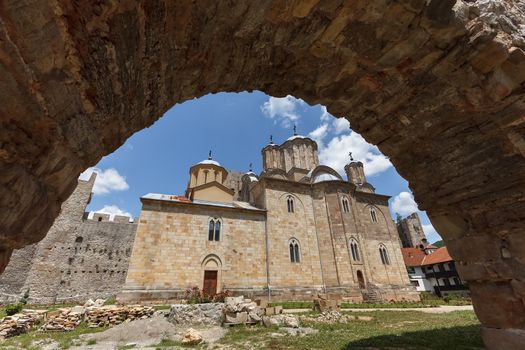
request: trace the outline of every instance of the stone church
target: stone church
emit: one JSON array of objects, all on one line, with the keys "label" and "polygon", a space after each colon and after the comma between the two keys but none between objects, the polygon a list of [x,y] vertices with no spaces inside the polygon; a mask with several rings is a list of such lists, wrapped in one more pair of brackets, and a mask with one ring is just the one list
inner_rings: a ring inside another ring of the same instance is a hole
[{"label": "stone church", "polygon": [[319,164],[317,143],[308,137],[294,135],[279,145],[271,142],[262,149],[263,170],[260,176],[251,171],[244,174],[230,173],[218,162],[211,157],[189,168],[189,182],[184,196],[149,193],[141,198],[142,207],[124,286],[118,298],[123,301],[158,300],[177,299],[186,289],[196,286],[211,294],[225,290],[249,296],[267,297],[273,300],[308,299],[320,293],[340,296],[352,301],[375,300],[416,300],[420,298],[409,282],[400,248],[399,236],[395,225],[389,214],[388,196],[375,193],[375,189],[366,179],[362,163],[351,160],[345,167],[346,181],[332,168]]}]

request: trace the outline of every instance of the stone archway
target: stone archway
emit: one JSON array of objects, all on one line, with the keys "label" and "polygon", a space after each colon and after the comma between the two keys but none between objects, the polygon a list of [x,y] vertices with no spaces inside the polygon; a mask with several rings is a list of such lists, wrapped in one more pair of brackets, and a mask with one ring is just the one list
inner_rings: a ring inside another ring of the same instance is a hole
[{"label": "stone archway", "polygon": [[488,338],[523,342],[525,323],[525,281],[524,270],[525,242],[525,119],[525,52],[524,15],[525,1],[471,0],[379,0],[212,1],[114,1],[93,5],[91,1],[31,0],[23,2],[0,3],[0,258],[4,267],[12,249],[40,240],[59,212],[60,205],[72,191],[79,173],[122,144],[129,135],[150,125],[172,105],[207,93],[258,89],[275,96],[292,94],[311,104],[323,103],[334,116],[349,118],[354,129],[390,157],[398,172],[408,180],[421,209],[427,210],[433,223],[445,240],[463,278],[469,282],[477,314],[483,324],[487,346],[493,346]]}]

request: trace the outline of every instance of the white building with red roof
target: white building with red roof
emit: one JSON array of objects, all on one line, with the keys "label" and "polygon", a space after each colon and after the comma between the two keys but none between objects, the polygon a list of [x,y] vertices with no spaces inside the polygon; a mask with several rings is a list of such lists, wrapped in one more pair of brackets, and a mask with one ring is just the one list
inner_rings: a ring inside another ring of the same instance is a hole
[{"label": "white building with red roof", "polygon": [[465,296],[470,296],[469,289],[461,279],[456,269],[454,260],[449,254],[446,247],[439,248],[429,245],[422,248],[401,248],[403,257],[411,283],[419,292],[431,292],[440,296],[445,296],[451,294],[459,294]]}]

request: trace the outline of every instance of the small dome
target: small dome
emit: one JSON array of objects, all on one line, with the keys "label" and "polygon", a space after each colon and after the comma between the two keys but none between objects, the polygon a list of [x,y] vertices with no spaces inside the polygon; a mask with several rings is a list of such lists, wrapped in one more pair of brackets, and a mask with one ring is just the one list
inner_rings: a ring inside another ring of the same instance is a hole
[{"label": "small dome", "polygon": [[306,138],[305,136],[301,135],[295,135],[291,137],[286,140],[288,141],[296,139],[300,139],[298,138],[302,139]]},{"label": "small dome", "polygon": [[313,183],[317,183],[327,181],[340,181],[341,179],[331,174],[327,173],[322,173],[316,176],[315,177]]},{"label": "small dome", "polygon": [[210,159],[205,159],[207,160],[204,160],[198,163],[199,164],[210,164],[218,166],[221,166],[220,163],[214,160]]}]

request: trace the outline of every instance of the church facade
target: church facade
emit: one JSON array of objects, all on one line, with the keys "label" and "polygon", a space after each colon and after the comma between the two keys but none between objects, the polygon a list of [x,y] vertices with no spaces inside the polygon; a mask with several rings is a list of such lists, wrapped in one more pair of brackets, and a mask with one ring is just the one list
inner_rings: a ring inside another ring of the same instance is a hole
[{"label": "church facade", "polygon": [[208,294],[227,290],[234,293],[277,300],[307,299],[323,293],[354,301],[420,300],[418,294],[410,284],[401,253],[398,232],[389,212],[387,195],[376,194],[373,186],[366,181],[362,162],[351,161],[344,168],[348,179],[344,180],[334,169],[319,164],[316,142],[306,137],[295,135],[279,145],[272,142],[262,149],[263,171],[258,175],[251,171],[244,174],[229,172],[211,157],[191,167],[187,190],[184,196],[150,193],[141,198],[142,206],[125,284],[118,298],[123,301],[166,300],[180,298],[188,288],[198,287]]}]

